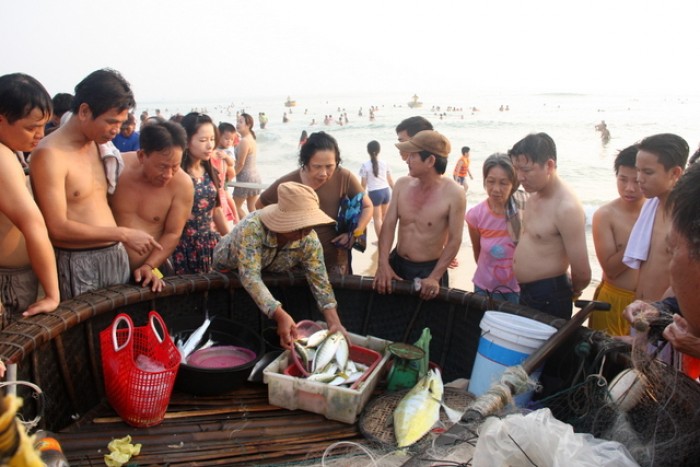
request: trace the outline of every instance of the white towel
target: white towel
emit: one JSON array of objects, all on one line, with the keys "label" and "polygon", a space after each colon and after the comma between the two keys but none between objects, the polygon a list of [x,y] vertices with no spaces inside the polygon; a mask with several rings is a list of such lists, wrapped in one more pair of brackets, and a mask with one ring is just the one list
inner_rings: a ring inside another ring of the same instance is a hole
[{"label": "white towel", "polygon": [[98,146],[103,163],[108,184],[108,193],[113,194],[116,188],[117,181],[124,167],[124,163],[120,152],[111,141]]},{"label": "white towel", "polygon": [[648,200],[644,203],[639,216],[631,232],[622,260],[624,264],[633,269],[639,269],[642,262],[647,260],[651,244],[651,240],[655,216],[656,211],[659,205],[659,199],[656,197]]}]

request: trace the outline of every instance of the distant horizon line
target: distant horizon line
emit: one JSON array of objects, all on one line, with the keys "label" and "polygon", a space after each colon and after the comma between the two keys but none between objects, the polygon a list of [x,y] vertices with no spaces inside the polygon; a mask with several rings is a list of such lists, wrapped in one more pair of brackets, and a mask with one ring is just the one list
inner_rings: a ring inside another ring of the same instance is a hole
[{"label": "distant horizon line", "polygon": [[[384,104],[389,100],[396,99],[395,105],[406,105],[415,93],[425,106],[427,101],[435,101],[439,99],[449,99],[453,102],[448,104],[427,102],[431,105],[452,105],[454,101],[477,98],[538,97],[582,97],[637,98],[659,98],[686,99],[700,96],[700,90],[694,94],[649,93],[641,95],[635,92],[626,93],[606,91],[542,91],[538,90],[526,91],[505,91],[483,90],[484,91],[458,92],[441,91],[437,92],[427,92],[423,95],[417,92],[407,94],[400,92],[385,93],[381,92],[342,92],[256,95],[242,96],[228,96],[193,98],[189,97],[150,97],[142,100],[136,95],[138,104],[159,104],[163,103],[178,104],[191,104],[197,106],[208,104],[226,105],[233,104],[237,106],[239,102],[280,100],[280,106],[284,103],[288,97],[297,101],[297,105],[305,100],[315,100],[345,98],[363,98],[379,100]],[[397,101],[402,98],[406,101]]]}]

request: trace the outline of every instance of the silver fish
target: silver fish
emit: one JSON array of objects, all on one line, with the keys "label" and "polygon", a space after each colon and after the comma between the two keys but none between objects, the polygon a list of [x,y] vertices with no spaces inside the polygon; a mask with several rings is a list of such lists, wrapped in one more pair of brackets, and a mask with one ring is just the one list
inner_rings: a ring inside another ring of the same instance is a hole
[{"label": "silver fish", "polygon": [[312,364],[312,372],[314,373],[323,368],[329,363],[334,360],[337,351],[341,343],[342,333],[336,332],[326,338],[318,348]]},{"label": "silver fish", "polygon": [[307,380],[312,381],[322,382],[326,383],[333,380],[336,376],[338,372],[338,365],[332,362],[328,364],[320,371],[307,377]]},{"label": "silver fish", "polygon": [[340,334],[338,347],[335,354],[335,360],[338,364],[341,371],[344,371],[349,360],[349,346],[347,340],[343,334]]},{"label": "silver fish", "polygon": [[308,371],[310,361],[308,349],[298,341],[294,341],[294,349],[304,369],[304,370]]},{"label": "silver fish", "polygon": [[208,328],[211,323],[211,319],[207,316],[203,324],[192,333],[188,338],[181,349],[181,359],[182,363],[186,363],[188,357],[195,349],[199,344]]},{"label": "silver fish", "polygon": [[318,331],[307,337],[305,345],[310,348],[313,348],[318,346],[326,339],[328,335],[328,329],[324,329]]},{"label": "silver fish", "polygon": [[336,386],[337,385],[350,385],[354,383],[358,380],[363,376],[364,372],[360,371],[351,372],[345,371],[338,374],[335,379],[327,384]]},{"label": "silver fish", "polygon": [[329,373],[316,373],[318,374],[313,374],[309,375],[306,379],[309,381],[327,383],[331,381],[335,378],[336,378],[335,374]]}]

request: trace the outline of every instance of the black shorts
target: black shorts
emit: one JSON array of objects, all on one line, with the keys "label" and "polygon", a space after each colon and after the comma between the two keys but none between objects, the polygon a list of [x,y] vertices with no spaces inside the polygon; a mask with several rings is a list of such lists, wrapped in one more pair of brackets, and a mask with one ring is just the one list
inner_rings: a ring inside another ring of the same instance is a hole
[{"label": "black shorts", "polygon": [[560,318],[570,319],[572,315],[572,307],[573,291],[571,282],[568,275],[564,274],[559,276],[526,283],[520,283],[520,304],[524,305]]},{"label": "black shorts", "polygon": [[[412,280],[416,278],[427,278],[432,272],[438,260],[434,260],[422,262],[414,262],[406,259],[400,256],[395,249],[389,254],[389,264],[397,275],[406,280]],[[446,270],[440,280],[440,285],[443,287],[449,287],[449,278],[448,273]]]}]

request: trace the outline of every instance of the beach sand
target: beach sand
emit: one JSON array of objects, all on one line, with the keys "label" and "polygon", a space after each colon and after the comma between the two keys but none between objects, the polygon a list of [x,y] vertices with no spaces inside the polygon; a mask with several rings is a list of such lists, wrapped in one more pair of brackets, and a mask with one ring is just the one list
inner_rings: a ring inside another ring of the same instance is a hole
[{"label": "beach sand", "polygon": [[[465,233],[463,237],[463,241],[457,256],[459,265],[455,268],[449,270],[450,287],[468,291],[473,291],[473,285],[472,280],[476,267],[476,263],[473,257],[471,242],[465,228]],[[378,251],[377,245],[373,243],[377,240],[374,230],[373,220],[367,227],[368,234],[366,251],[363,253],[353,249],[352,260],[353,271],[355,275],[369,276],[374,276],[377,266]],[[597,280],[592,282],[582,293],[581,299],[592,301],[595,289],[598,283]]]}]

